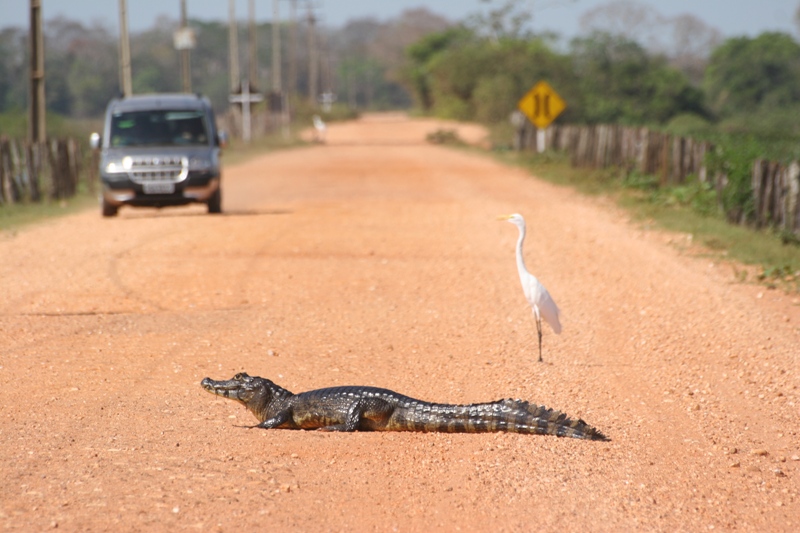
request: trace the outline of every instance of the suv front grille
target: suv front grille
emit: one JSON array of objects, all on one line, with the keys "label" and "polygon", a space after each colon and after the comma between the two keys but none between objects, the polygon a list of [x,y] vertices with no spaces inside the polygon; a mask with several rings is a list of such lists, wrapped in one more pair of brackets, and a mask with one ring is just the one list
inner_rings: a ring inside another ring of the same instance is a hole
[{"label": "suv front grille", "polygon": [[136,156],[131,158],[130,166],[128,168],[128,172],[132,181],[141,184],[147,182],[179,182],[185,179],[188,175],[188,158],[177,156]]}]

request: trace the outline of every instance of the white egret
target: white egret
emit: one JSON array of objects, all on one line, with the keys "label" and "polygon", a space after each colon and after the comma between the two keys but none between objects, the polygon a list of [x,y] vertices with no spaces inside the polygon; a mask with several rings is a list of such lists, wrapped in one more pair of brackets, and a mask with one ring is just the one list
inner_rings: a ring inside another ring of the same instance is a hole
[{"label": "white egret", "polygon": [[561,334],[561,325],[559,321],[559,309],[547,290],[526,268],[523,255],[523,245],[526,234],[526,225],[523,216],[519,214],[512,214],[499,217],[500,220],[505,220],[517,226],[519,230],[519,236],[516,247],[516,259],[518,271],[524,294],[532,308],[536,320],[539,346],[539,362],[542,362],[542,318],[548,323],[556,334]]},{"label": "white egret", "polygon": [[320,116],[315,114],[312,118],[315,129],[315,139],[317,142],[324,143],[325,141],[327,128],[325,123]]}]

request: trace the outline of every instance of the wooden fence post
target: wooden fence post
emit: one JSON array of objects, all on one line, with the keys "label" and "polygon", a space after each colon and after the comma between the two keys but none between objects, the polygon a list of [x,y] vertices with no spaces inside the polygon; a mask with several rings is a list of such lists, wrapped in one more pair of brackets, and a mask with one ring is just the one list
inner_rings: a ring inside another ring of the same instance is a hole
[{"label": "wooden fence post", "polygon": [[704,183],[708,181],[707,169],[705,162],[705,155],[710,149],[710,143],[703,141],[701,142],[695,143],[693,153],[693,159],[695,166],[695,170],[697,173],[699,181]]},{"label": "wooden fence post", "polygon": [[765,195],[765,180],[763,179],[764,171],[764,160],[758,159],[753,163],[753,167],[751,175],[751,188],[753,195],[755,214],[755,225],[758,229],[763,223],[763,199]]},{"label": "wooden fence post", "polygon": [[20,147],[17,141],[10,139],[7,147],[8,151],[5,155],[11,159],[8,160],[9,166],[7,170],[7,176],[8,180],[7,184],[10,198],[12,202],[20,201],[21,195],[20,187],[24,185],[24,179],[25,173],[23,169],[23,156],[20,155]]},{"label": "wooden fence post", "polygon": [[648,170],[647,165],[647,154],[649,151],[649,132],[646,128],[642,128],[639,130],[637,146],[638,147],[637,160],[638,171],[642,174],[647,174]]},{"label": "wooden fence post", "polygon": [[13,174],[14,168],[11,158],[11,142],[7,137],[0,139],[0,198],[5,203],[14,203],[15,200],[12,187],[14,178]]},{"label": "wooden fence post", "polygon": [[70,195],[73,196],[77,193],[79,180],[81,169],[82,155],[79,144],[72,138],[67,138],[66,143],[70,180]]},{"label": "wooden fence post", "polygon": [[99,173],[100,151],[98,150],[92,149],[90,155],[90,160],[87,178],[88,185],[88,189],[91,194],[94,194],[96,190],[96,185],[99,180]]},{"label": "wooden fence post", "polygon": [[0,157],[3,161],[2,164],[3,168],[2,171],[5,175],[5,179],[3,185],[1,194],[5,199],[6,203],[12,204],[20,201],[21,197],[20,185],[17,179],[20,171],[19,166],[15,164],[16,146],[16,142],[12,139],[6,138],[0,151]]},{"label": "wooden fence post", "polygon": [[10,203],[9,198],[8,200],[9,195],[7,191],[7,184],[11,177],[9,155],[8,157],[9,149],[9,140],[4,136],[0,136],[0,203]]},{"label": "wooden fence post", "polygon": [[653,172],[660,175],[661,183],[668,183],[669,181],[670,154],[671,136],[669,135],[656,132],[658,140],[659,150],[658,159],[653,164]]},{"label": "wooden fence post", "polygon": [[45,157],[44,159],[42,152],[47,146],[37,143],[28,143],[25,149],[29,196],[30,201],[37,202],[41,200],[40,180],[39,179]]},{"label": "wooden fence post", "polygon": [[790,163],[786,173],[786,187],[787,193],[785,199],[785,212],[784,229],[793,233],[800,230],[800,213],[797,208],[800,203],[800,163],[795,160]]},{"label": "wooden fence post", "polygon": [[768,162],[767,173],[767,178],[766,182],[767,188],[765,192],[764,221],[766,225],[771,225],[775,223],[776,207],[777,203],[776,198],[779,192],[779,188],[777,186],[777,181],[780,165],[776,162]]}]

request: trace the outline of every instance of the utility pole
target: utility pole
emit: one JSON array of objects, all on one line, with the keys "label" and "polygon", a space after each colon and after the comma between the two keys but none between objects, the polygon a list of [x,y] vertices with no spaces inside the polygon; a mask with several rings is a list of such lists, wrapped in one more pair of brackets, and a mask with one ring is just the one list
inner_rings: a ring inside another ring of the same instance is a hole
[{"label": "utility pole", "polygon": [[[182,88],[184,93],[191,93],[192,89],[191,76],[191,61],[190,57],[191,52],[188,43],[182,43],[183,47],[180,51],[182,82]],[[188,33],[188,26],[186,0],[181,0],[181,4],[180,25],[184,36]]]},{"label": "utility pole", "polygon": [[248,27],[249,47],[249,81],[254,87],[258,87],[258,72],[257,49],[257,36],[255,18],[255,0],[249,0],[249,23]]},{"label": "utility pole", "polygon": [[277,108],[272,110],[275,122],[281,124],[283,136],[287,138],[290,134],[289,127],[289,110],[286,96],[283,91],[281,60],[280,15],[279,10],[280,0],[273,0],[272,42],[272,84],[273,102]]},{"label": "utility pole", "polygon": [[119,54],[120,82],[120,89],[124,97],[132,95],[131,68],[129,35],[128,33],[127,10],[126,0],[119,0],[120,32]]},{"label": "utility pole", "polygon": [[309,60],[309,102],[312,107],[316,107],[317,103],[318,87],[318,52],[315,31],[315,17],[313,11],[313,7],[309,1],[307,18],[308,24],[308,38]]},{"label": "utility pole", "polygon": [[[235,0],[229,0],[229,73],[230,93],[232,98],[240,93],[241,85],[239,65],[238,38],[238,30],[237,26]],[[231,123],[230,128],[232,133],[239,128],[241,113],[239,106],[234,103],[230,108]]]},{"label": "utility pole", "polygon": [[239,89],[240,79],[239,63],[238,40],[235,0],[229,0],[229,63],[230,87],[231,93],[235,93]]},{"label": "utility pole", "polygon": [[297,91],[297,79],[298,75],[297,68],[297,15],[296,11],[297,7],[297,0],[290,0],[291,9],[290,12],[290,24],[289,47],[289,65],[288,84],[287,91],[290,95],[294,95]]},{"label": "utility pole", "polygon": [[326,32],[320,32],[319,43],[320,68],[321,72],[321,97],[325,111],[330,111],[331,106],[336,99],[334,91],[334,78],[332,70],[332,60],[331,51]]},{"label": "utility pole", "polygon": [[281,61],[280,38],[279,9],[279,0],[273,0],[272,42],[272,89],[275,94],[280,95],[282,91],[281,74]]},{"label": "utility pole", "polygon": [[44,74],[44,50],[42,28],[42,0],[30,0],[30,27],[29,31],[30,47],[30,87],[29,110],[29,139],[31,143],[41,144],[46,142]]}]

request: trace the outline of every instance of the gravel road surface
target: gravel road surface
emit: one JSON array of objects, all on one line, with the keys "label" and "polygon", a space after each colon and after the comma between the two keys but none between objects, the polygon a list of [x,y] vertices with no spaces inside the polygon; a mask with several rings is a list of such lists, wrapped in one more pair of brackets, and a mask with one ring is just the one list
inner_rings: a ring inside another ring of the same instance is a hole
[{"label": "gravel road surface", "polygon": [[[329,125],[327,143],[273,153],[224,169],[224,215],[210,216],[199,206],[159,210],[122,208],[119,218],[102,219],[98,209],[13,231],[0,229],[0,472],[0,523],[4,530],[35,531],[489,531],[800,531],[800,307],[797,296],[735,282],[732,267],[682,249],[687,237],[640,229],[609,202],[546,183],[482,154],[426,144],[425,134],[450,124],[375,114],[350,123]],[[606,442],[504,434],[338,433],[238,428],[256,421],[239,405],[201,390],[201,378],[227,379],[240,370],[268,378],[294,392],[335,385],[372,385],[437,402],[468,403],[515,397],[556,408],[596,426],[613,440]],[[517,230],[496,215],[520,212],[528,219],[527,263],[561,307],[563,331],[558,337],[545,325],[543,363],[537,363],[536,328],[519,286],[514,257]],[[481,141],[479,127],[457,126],[464,140]]]}]

